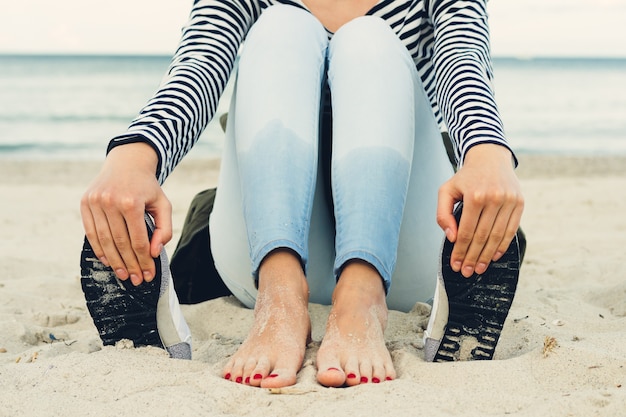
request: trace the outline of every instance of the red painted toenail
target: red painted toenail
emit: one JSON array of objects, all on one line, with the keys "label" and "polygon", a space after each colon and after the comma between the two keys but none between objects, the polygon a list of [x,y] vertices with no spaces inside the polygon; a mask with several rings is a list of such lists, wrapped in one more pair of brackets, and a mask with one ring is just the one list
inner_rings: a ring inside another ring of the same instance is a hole
[{"label": "red painted toenail", "polygon": [[242,383],[243,379],[241,376],[239,377],[237,377],[235,381],[237,383]]},{"label": "red painted toenail", "polygon": [[360,380],[361,383],[368,383],[368,378],[363,376],[362,376]]},{"label": "red painted toenail", "polygon": [[278,377],[278,374],[271,374],[267,377],[269,378],[273,378]]},{"label": "red painted toenail", "polygon": [[391,381],[394,379],[390,377],[386,377],[386,381]]},{"label": "red painted toenail", "polygon": [[250,377],[246,377],[245,382],[245,384],[249,384],[250,382]]},{"label": "red painted toenail", "polygon": [[380,379],[379,378],[373,377],[372,380],[372,382],[378,384],[376,383],[380,383]]},{"label": "red painted toenail", "polygon": [[353,373],[351,373],[347,375],[347,378],[350,379],[355,379],[356,377],[357,376]]},{"label": "red painted toenail", "polygon": [[230,372],[229,374],[228,372],[224,377],[224,379],[230,380],[231,376]]},{"label": "red painted toenail", "polygon": [[262,379],[263,378],[262,374],[255,374],[253,378],[256,380]]}]

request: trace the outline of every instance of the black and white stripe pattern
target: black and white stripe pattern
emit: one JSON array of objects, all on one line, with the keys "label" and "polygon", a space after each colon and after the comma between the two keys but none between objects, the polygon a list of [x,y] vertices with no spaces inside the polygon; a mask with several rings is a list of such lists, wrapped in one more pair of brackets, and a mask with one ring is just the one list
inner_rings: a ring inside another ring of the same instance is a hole
[{"label": "black and white stripe pattern", "polygon": [[[470,147],[479,143],[497,143],[507,146],[491,83],[492,74],[486,6],[486,0],[382,0],[367,13],[385,19],[407,48],[413,57],[436,116],[443,129],[447,129],[455,144],[456,157],[461,163]],[[179,46],[160,89],[141,111],[126,133],[113,139],[109,145],[109,149],[119,144],[140,141],[144,141],[152,145],[159,156],[158,178],[161,183],[191,148],[215,113],[218,101],[232,71],[238,50],[248,31],[264,9],[274,4],[288,4],[307,9],[299,0],[196,0]]]}]

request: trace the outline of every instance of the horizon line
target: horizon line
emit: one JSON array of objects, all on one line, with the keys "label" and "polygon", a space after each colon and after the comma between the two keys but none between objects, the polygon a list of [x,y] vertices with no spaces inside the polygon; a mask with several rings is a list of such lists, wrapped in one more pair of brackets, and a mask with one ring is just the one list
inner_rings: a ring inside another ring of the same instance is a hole
[{"label": "horizon line", "polygon": [[[159,53],[141,53],[119,52],[20,52],[0,51],[0,57],[53,57],[80,58],[80,57],[89,58],[172,58],[175,54]],[[507,59],[523,61],[528,60],[554,59],[573,60],[582,60],[586,59],[595,60],[626,60],[626,55],[561,55],[539,54],[534,55],[526,54],[494,54],[491,59]]]}]

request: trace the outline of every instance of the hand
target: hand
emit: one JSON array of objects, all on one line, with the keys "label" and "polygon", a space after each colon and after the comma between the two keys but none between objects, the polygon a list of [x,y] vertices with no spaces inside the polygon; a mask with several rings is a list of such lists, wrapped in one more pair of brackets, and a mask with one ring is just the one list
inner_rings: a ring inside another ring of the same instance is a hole
[{"label": "hand", "polygon": [[[100,172],[81,199],[81,214],[86,235],[96,255],[102,263],[112,268],[121,280],[130,279],[135,286],[145,281],[152,281],[156,274],[154,259],[160,254],[162,247],[172,238],[171,213],[171,205],[161,188],[155,176],[158,159],[153,149],[145,143],[133,143],[115,147],[110,151]],[[156,225],[151,242],[148,238],[144,216],[145,211],[153,216]]]},{"label": "hand", "polygon": [[[464,165],[455,175],[440,188],[438,201],[437,222],[444,231],[448,240],[455,243],[451,258],[451,268],[468,278],[474,273],[481,274],[485,272],[490,262],[498,260],[506,251],[518,229],[524,205],[520,184],[514,172],[510,151],[501,145],[491,144],[483,144],[472,147],[466,155]],[[463,200],[463,212],[458,227],[452,213],[455,203]]]}]

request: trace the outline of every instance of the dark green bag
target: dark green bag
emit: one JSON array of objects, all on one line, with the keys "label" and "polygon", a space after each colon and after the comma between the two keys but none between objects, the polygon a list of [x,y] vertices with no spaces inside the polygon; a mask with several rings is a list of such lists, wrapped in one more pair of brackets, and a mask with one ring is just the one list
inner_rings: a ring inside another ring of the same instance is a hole
[{"label": "dark green bag", "polygon": [[184,304],[192,304],[232,294],[221,279],[215,267],[210,244],[209,233],[209,219],[213,208],[216,191],[216,187],[202,191],[196,195],[192,201],[186,217],[180,239],[171,260],[171,269],[174,286],[180,302]]}]

